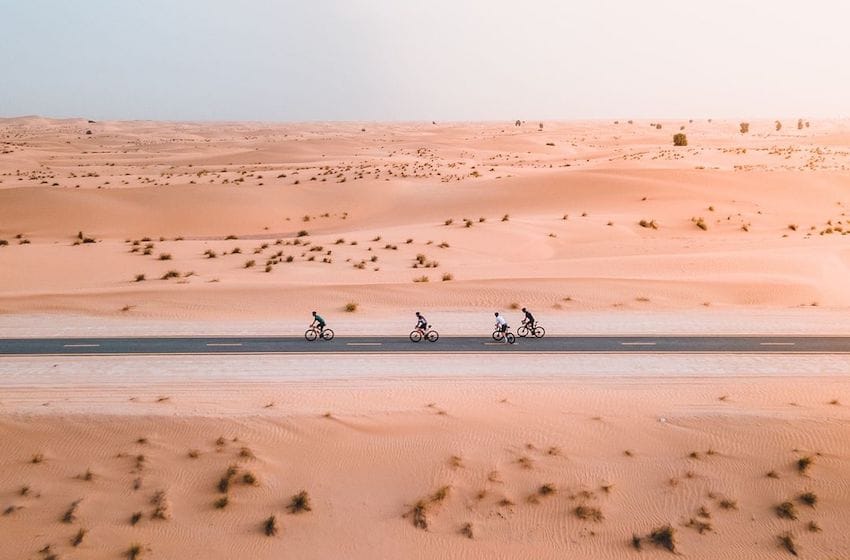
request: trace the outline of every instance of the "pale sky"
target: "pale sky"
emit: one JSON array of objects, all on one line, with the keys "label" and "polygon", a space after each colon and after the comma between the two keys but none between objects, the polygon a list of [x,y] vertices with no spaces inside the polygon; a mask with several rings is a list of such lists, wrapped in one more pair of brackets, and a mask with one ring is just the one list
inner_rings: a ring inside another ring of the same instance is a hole
[{"label": "pale sky", "polygon": [[850,2],[835,0],[465,0],[0,0],[0,116],[38,115],[103,119],[229,120],[301,121],[310,120],[479,120],[678,117],[682,118],[850,116]]}]

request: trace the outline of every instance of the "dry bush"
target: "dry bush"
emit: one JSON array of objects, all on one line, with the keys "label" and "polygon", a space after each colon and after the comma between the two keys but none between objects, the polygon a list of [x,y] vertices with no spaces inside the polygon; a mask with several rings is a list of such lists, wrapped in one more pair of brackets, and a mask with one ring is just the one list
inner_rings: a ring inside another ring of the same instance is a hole
[{"label": "dry bush", "polygon": [[675,535],[675,530],[669,525],[665,525],[663,526],[652,530],[648,538],[654,544],[671,552],[676,552]]},{"label": "dry bush", "polygon": [[740,126],[740,133],[744,134],[749,132],[749,123],[747,122],[741,122],[739,126]]},{"label": "dry bush", "polygon": [[292,497],[287,507],[290,513],[294,514],[311,511],[311,505],[309,496],[306,491],[303,490]]},{"label": "dry bush", "polygon": [[813,457],[806,456],[797,460],[796,464],[798,471],[801,475],[805,475],[810,467],[814,462]]},{"label": "dry bush", "polygon": [[600,509],[595,507],[583,505],[578,505],[573,511],[574,515],[581,520],[600,522],[604,519],[604,517]]},{"label": "dry bush", "polygon": [[673,136],[673,140],[674,146],[681,146],[683,147],[688,145],[687,136],[683,133],[678,133]]},{"label": "dry bush", "polygon": [[777,537],[780,546],[786,550],[791,554],[797,556],[798,554],[795,541],[793,535],[790,533],[786,533]]},{"label": "dry bush", "polygon": [[782,503],[775,507],[775,512],[778,517],[785,519],[796,520],[798,516],[796,508],[792,502],[787,501]]},{"label": "dry bush", "polygon": [[272,515],[264,521],[263,526],[263,531],[266,536],[274,536],[278,533],[278,529],[277,520],[275,515]]}]

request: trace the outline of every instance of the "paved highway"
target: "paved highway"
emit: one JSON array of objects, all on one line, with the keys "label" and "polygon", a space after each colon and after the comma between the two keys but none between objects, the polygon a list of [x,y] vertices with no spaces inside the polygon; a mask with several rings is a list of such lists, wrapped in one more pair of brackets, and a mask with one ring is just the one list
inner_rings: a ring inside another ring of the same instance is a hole
[{"label": "paved highway", "polygon": [[121,337],[99,338],[34,338],[0,339],[0,357],[28,355],[134,355],[157,354],[205,354],[226,353],[230,354],[383,353],[490,353],[494,352],[535,353],[698,353],[802,353],[835,354],[850,353],[850,337],[844,336],[552,336],[541,339],[518,339],[515,345],[499,343],[484,337],[444,337],[435,343],[426,342],[412,343],[405,337],[338,337],[332,341],[308,342],[301,337]]}]

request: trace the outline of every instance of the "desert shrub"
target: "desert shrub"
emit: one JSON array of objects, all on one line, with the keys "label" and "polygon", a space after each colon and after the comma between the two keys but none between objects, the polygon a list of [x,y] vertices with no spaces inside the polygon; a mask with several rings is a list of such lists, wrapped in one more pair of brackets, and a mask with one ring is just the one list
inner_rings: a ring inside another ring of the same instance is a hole
[{"label": "desert shrub", "polygon": [[779,120],[775,121],[775,129],[776,131],[780,131],[782,128],[782,124]]},{"label": "desert shrub", "polygon": [[747,122],[741,122],[739,126],[740,126],[740,133],[744,134],[749,132],[749,123]]},{"label": "desert shrub", "polygon": [[344,310],[347,312],[356,312],[359,306],[359,304],[355,302],[350,302],[345,305]]},{"label": "desert shrub", "polygon": [[674,146],[688,146],[687,138],[686,134],[682,133],[678,133],[673,136],[673,140]]}]

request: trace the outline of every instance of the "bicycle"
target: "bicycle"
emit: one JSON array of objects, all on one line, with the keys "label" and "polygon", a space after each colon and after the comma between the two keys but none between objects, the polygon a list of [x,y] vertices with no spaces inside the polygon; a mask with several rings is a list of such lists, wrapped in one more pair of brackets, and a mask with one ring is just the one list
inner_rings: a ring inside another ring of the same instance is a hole
[{"label": "bicycle", "polygon": [[327,341],[331,341],[334,337],[334,332],[328,328],[324,328],[321,332],[317,326],[311,325],[307,330],[304,335],[306,340],[311,342],[321,338],[323,340]]},{"label": "bicycle", "polygon": [[415,343],[420,342],[424,338],[430,342],[436,342],[439,338],[439,333],[431,328],[431,325],[427,325],[427,330],[417,328],[412,331],[409,336],[410,340]]},{"label": "bicycle", "polygon": [[509,344],[514,344],[516,340],[515,335],[511,333],[509,329],[504,332],[498,329],[493,332],[492,337],[495,341],[499,342],[502,341],[503,337],[506,338]]},{"label": "bicycle", "polygon": [[545,335],[545,329],[537,323],[534,324],[533,328],[529,328],[527,322],[523,321],[522,325],[517,329],[517,335],[524,338],[530,336],[537,338],[543,338]]}]

